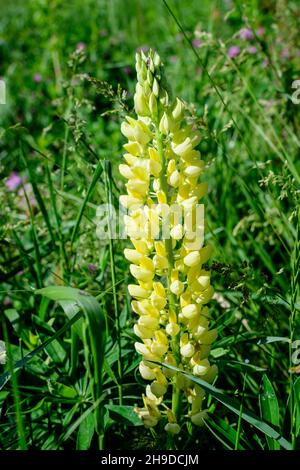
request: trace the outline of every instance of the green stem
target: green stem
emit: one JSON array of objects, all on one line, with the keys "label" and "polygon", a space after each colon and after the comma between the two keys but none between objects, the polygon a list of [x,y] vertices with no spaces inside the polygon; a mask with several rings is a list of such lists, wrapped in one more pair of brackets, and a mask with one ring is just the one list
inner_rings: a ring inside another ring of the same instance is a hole
[{"label": "green stem", "polygon": [[115,315],[115,320],[117,339],[118,361],[117,359],[118,369],[118,386],[119,404],[122,405],[123,403],[122,387],[123,379],[122,354],[121,335],[120,319],[116,287],[116,276],[114,255],[113,242],[113,236],[111,224],[111,221],[113,217],[113,214],[111,214],[112,203],[111,170],[110,161],[106,161],[105,178],[106,195],[108,204],[108,225],[109,247],[111,274],[112,283],[113,299]]},{"label": "green stem", "polygon": [[98,442],[99,450],[104,450],[104,435],[102,434],[101,433],[98,437]]},{"label": "green stem", "polygon": [[[60,243],[60,258],[61,276],[65,281],[65,274],[68,269],[68,259],[66,256],[64,244],[64,238],[62,222],[63,206],[63,198],[61,198],[59,202],[59,208],[58,208],[60,228],[60,237],[59,235]],[[64,142],[64,146],[63,150],[61,170],[60,179],[60,190],[62,194],[64,192],[65,176],[67,162],[67,153],[69,134],[69,128],[67,123],[65,129]]]},{"label": "green stem", "polygon": [[2,321],[2,326],[4,337],[5,345],[7,353],[7,357],[8,369],[11,375],[12,391],[14,402],[15,416],[17,427],[19,446],[20,450],[27,450],[26,437],[22,412],[21,405],[21,401],[18,386],[18,381],[16,371],[14,370],[14,366],[12,353],[11,346],[9,340],[6,322],[3,316]]},{"label": "green stem", "polygon": [[290,304],[291,312],[289,321],[290,331],[290,343],[289,347],[290,367],[290,389],[289,398],[290,420],[290,432],[293,450],[295,449],[296,443],[296,437],[297,433],[296,428],[296,409],[297,405],[295,397],[295,375],[293,372],[293,362],[292,358],[296,327],[298,322],[298,315],[297,303],[299,295],[299,283],[300,271],[299,267],[300,253],[300,209],[298,208],[297,216],[296,237],[293,251],[291,257],[291,299]]}]

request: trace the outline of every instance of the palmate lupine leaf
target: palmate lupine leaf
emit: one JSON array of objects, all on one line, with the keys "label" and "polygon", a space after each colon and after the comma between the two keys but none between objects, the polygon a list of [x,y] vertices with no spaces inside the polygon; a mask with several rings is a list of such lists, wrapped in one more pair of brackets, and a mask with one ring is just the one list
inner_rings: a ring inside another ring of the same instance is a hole
[{"label": "palmate lupine leaf", "polygon": [[77,435],[76,448],[78,450],[88,450],[90,447],[91,443],[94,433],[95,429],[95,425],[92,413],[88,413],[90,414],[86,415],[84,420],[80,423]]},{"label": "palmate lupine leaf", "polygon": [[137,414],[135,412],[133,407],[131,406],[119,405],[114,405],[110,404],[105,406],[105,408],[109,410],[112,414],[115,414],[122,418],[127,425],[138,426],[142,426],[143,424],[141,420]]}]

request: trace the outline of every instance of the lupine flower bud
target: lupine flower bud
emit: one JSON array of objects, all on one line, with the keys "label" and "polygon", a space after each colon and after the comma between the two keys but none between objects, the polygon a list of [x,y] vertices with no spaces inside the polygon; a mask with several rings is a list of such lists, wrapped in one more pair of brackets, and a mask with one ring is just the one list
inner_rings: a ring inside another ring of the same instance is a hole
[{"label": "lupine flower bud", "polygon": [[[131,239],[134,248],[126,248],[123,255],[130,263],[130,272],[137,282],[128,286],[129,293],[133,298],[131,305],[137,319],[133,329],[139,340],[134,347],[141,358],[139,369],[142,378],[151,382],[143,396],[144,407],[135,409],[146,427],[153,427],[162,419],[166,419],[164,429],[171,434],[177,434],[181,431],[177,420],[188,413],[176,407],[177,400],[173,400],[173,410],[161,405],[172,383],[173,392],[184,394],[187,399],[178,401],[189,408],[188,416],[195,425],[201,426],[208,415],[202,408],[205,392],[184,375],[156,363],[176,366],[209,382],[215,379],[218,368],[210,363],[208,358],[212,342],[217,338],[217,330],[209,330],[209,313],[206,304],[214,294],[210,281],[210,273],[204,266],[213,252],[210,245],[203,246],[203,241],[195,229],[203,224],[196,221],[197,205],[207,191],[207,183],[198,181],[204,171],[205,165],[196,147],[200,140],[200,135],[189,121],[189,114],[186,104],[178,98],[174,101],[163,77],[163,65],[158,54],[150,50],[147,56],[143,51],[136,54],[137,83],[134,102],[137,119],[128,116],[121,126],[121,131],[128,141],[125,145],[124,163],[119,166],[120,173],[126,180],[127,194],[120,197],[120,202],[128,210],[124,218],[126,233]],[[166,218],[170,225],[168,231],[164,225]],[[181,211],[185,213],[182,221]],[[174,205],[178,210],[173,213]]]},{"label": "lupine flower bud", "polygon": [[192,415],[191,416],[191,420],[193,423],[194,424],[198,426],[203,426],[204,424],[204,420],[207,419],[207,412],[205,411],[200,411],[199,413]]},{"label": "lupine flower bud", "polygon": [[170,286],[170,288],[171,292],[178,296],[182,293],[184,289],[184,285],[181,281],[177,280],[174,280]]},{"label": "lupine flower bud", "polygon": [[164,429],[168,432],[172,434],[176,434],[180,433],[180,426],[176,423],[167,423],[167,424]]}]

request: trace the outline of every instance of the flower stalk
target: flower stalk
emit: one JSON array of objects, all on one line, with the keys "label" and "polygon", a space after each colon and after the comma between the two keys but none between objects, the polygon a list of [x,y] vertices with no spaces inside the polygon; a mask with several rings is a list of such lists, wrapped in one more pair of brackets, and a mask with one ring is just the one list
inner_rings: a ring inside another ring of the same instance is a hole
[{"label": "flower stalk", "polygon": [[[217,330],[209,330],[209,313],[206,305],[213,295],[213,289],[210,284],[210,273],[205,266],[212,252],[211,245],[204,246],[203,233],[203,206],[199,204],[207,189],[207,184],[199,181],[199,177],[204,173],[205,166],[196,148],[201,136],[195,127],[187,106],[182,100],[173,98],[163,73],[163,65],[158,54],[150,50],[146,56],[143,52],[136,54],[137,85],[134,100],[137,119],[127,116],[121,127],[121,131],[128,140],[125,146],[124,163],[119,166],[120,173],[127,179],[127,193],[120,198],[128,213],[124,216],[126,232],[134,248],[124,250],[124,255],[130,263],[130,270],[137,283],[127,286],[132,299],[132,309],[138,317],[133,330],[140,339],[134,346],[142,358],[139,369],[143,379],[151,381],[143,397],[144,407],[135,409],[147,427],[154,427],[162,420],[165,424],[165,430],[172,435],[180,432],[182,411],[197,425],[202,425],[207,412],[202,408],[204,391],[181,374],[152,362],[174,365],[211,383],[217,374],[216,366],[210,364],[208,358],[211,346],[217,335]],[[168,390],[172,386],[171,401]]]}]

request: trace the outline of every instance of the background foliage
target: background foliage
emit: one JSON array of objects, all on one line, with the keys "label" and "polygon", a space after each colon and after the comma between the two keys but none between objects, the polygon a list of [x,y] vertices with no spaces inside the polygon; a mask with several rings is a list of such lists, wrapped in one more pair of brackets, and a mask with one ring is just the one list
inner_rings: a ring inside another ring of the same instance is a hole
[{"label": "background foliage", "polygon": [[[212,279],[216,294],[210,308],[219,333],[212,355],[220,370],[215,386],[225,392],[225,400],[212,390],[207,399],[211,417],[203,429],[186,426],[174,445],[178,448],[278,449],[282,445],[266,430],[267,423],[294,448],[299,448],[300,411],[299,406],[300,384],[292,347],[299,334],[299,203],[299,106],[291,102],[293,80],[300,79],[299,6],[297,1],[184,0],[167,2],[154,0],[73,0],[69,2],[61,0],[1,1],[0,38],[0,75],[7,84],[7,105],[0,105],[0,176],[1,209],[0,230],[0,281],[1,339],[6,342],[7,361],[0,368],[0,449],[44,449],[131,448],[164,449],[163,429],[144,430],[132,409],[140,402],[144,384],[137,371],[139,359],[134,352],[133,318],[126,289],[130,279],[122,251],[127,241],[102,242],[96,237],[96,205],[112,200],[115,204],[125,185],[118,174],[124,140],[120,132],[120,121],[132,110],[135,81],[134,54],[138,47],[155,47],[165,63],[166,73],[175,94],[192,103],[203,137],[199,147],[208,167],[206,174],[210,189],[206,200],[207,238],[213,242]],[[249,412],[261,417],[263,423],[253,427]],[[226,400],[233,398],[239,404],[235,414]]]}]

